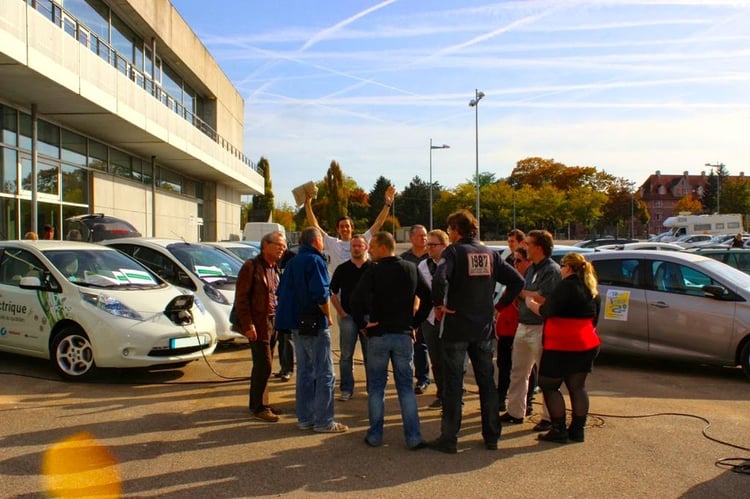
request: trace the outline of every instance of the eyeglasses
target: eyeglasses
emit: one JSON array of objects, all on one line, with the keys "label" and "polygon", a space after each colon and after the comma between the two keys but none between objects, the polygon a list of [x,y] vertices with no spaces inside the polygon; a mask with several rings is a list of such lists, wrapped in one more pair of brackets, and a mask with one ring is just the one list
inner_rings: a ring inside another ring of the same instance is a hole
[{"label": "eyeglasses", "polygon": [[515,259],[514,261],[514,265],[519,265],[521,264],[526,263],[527,260],[519,259]]}]

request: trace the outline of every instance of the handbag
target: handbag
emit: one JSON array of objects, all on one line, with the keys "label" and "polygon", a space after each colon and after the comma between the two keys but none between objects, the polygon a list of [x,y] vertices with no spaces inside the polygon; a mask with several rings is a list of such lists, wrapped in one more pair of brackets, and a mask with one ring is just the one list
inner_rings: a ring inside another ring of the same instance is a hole
[{"label": "handbag", "polygon": [[323,318],[320,311],[315,311],[311,312],[304,312],[300,315],[298,329],[299,334],[303,336],[317,336],[323,327]]}]

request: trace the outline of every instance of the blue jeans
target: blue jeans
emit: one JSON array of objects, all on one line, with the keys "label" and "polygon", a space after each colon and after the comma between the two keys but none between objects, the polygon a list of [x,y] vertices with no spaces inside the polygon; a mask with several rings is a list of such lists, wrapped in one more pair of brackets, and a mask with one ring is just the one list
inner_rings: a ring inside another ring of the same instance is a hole
[{"label": "blue jeans", "polygon": [[493,355],[495,342],[494,338],[480,341],[465,342],[457,342],[441,340],[443,377],[441,433],[440,440],[455,447],[462,420],[462,400],[464,369],[464,365],[467,353],[471,361],[479,391],[482,428],[482,435],[486,443],[494,443],[498,441],[501,431],[498,411],[499,407],[498,395],[494,379]]},{"label": "blue jeans", "polygon": [[405,440],[408,447],[413,447],[422,442],[422,437],[415,393],[411,383],[413,370],[413,345],[411,336],[400,333],[385,334],[368,338],[368,360],[367,364],[369,428],[366,437],[369,443],[376,446],[382,443],[383,437],[385,394],[389,361],[392,363],[395,381],[402,417]]},{"label": "blue jeans", "polygon": [[353,363],[353,357],[356,346],[357,339],[359,338],[366,367],[367,355],[367,340],[365,336],[359,332],[359,330],[351,315],[339,317],[340,345],[340,392],[352,394],[354,390]]},{"label": "blue jeans", "polygon": [[333,370],[330,329],[320,330],[317,336],[300,335],[298,330],[292,330],[297,358],[296,395],[296,411],[298,422],[302,425],[308,425],[313,424],[316,429],[327,428],[334,420],[334,397],[335,375]]}]

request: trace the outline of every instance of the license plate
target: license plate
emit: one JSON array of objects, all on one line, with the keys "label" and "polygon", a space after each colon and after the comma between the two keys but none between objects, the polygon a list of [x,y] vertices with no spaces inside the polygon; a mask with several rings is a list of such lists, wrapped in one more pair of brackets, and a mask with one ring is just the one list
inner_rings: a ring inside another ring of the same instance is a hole
[{"label": "license plate", "polygon": [[174,338],[170,339],[170,349],[176,349],[189,347],[202,346],[208,344],[208,339],[207,335],[201,335],[198,337],[194,336],[181,338]]}]

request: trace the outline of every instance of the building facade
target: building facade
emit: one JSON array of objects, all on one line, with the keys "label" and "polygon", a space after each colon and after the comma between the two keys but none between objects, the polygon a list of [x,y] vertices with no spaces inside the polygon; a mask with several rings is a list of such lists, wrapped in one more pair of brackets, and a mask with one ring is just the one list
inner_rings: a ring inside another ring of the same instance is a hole
[{"label": "building facade", "polygon": [[169,0],[0,0],[0,238],[13,239],[46,224],[54,225],[58,238],[66,233],[65,218],[75,215],[100,212],[129,220],[144,236],[181,237],[188,241],[229,239],[241,233],[240,218],[241,195],[263,194],[263,175],[242,152],[244,125],[244,100]]},{"label": "building facade", "polygon": [[[665,231],[663,223],[666,218],[676,215],[675,206],[682,198],[689,194],[702,201],[708,185],[710,177],[704,170],[698,175],[690,175],[688,171],[684,171],[681,175],[663,174],[658,170],[653,174],[649,176],[639,189],[639,196],[648,209],[650,216],[650,220],[647,228],[648,234],[658,234]],[[733,179],[746,179],[742,171],[739,176],[722,176],[722,181]]]}]

